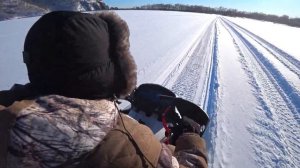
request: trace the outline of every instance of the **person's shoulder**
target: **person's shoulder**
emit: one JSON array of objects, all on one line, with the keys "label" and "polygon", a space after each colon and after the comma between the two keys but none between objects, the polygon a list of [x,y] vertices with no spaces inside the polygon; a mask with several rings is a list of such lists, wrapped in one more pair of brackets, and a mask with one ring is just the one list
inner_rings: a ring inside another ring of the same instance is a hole
[{"label": "person's shoulder", "polygon": [[12,94],[13,92],[9,90],[2,90],[4,91],[0,91],[0,108],[4,108],[12,104],[13,103]]},{"label": "person's shoulder", "polygon": [[4,107],[4,108],[12,105],[14,102],[24,100],[22,99],[27,99],[31,97],[33,97],[34,91],[32,91],[30,84],[23,85],[19,84],[14,84],[13,87],[10,88],[12,89],[0,91],[0,109]]}]

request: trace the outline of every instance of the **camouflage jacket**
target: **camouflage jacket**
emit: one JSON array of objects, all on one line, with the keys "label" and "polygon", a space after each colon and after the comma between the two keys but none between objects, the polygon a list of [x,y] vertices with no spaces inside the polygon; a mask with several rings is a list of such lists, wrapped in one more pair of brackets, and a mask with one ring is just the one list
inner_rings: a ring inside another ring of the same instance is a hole
[{"label": "camouflage jacket", "polygon": [[17,101],[8,107],[4,107],[0,114],[0,130],[1,136],[0,145],[0,167],[8,168],[29,167],[39,167],[43,168],[58,167],[94,167],[92,168],[110,167],[207,167],[207,162],[205,152],[205,145],[204,140],[197,135],[192,133],[182,135],[177,141],[175,150],[171,147],[157,141],[149,128],[139,123],[125,115],[120,115],[113,101],[107,100],[88,100],[71,98],[55,95],[48,95],[29,100]]}]

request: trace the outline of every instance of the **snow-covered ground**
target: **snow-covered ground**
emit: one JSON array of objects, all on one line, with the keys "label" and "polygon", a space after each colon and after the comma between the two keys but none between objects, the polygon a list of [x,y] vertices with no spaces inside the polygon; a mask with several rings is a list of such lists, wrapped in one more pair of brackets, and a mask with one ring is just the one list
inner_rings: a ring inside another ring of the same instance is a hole
[{"label": "snow-covered ground", "polygon": [[5,21],[0,21],[0,64],[1,62],[0,71],[0,90],[8,89],[15,83],[25,83],[28,81],[27,74],[27,70],[25,65],[23,62],[22,52],[23,50],[23,46],[26,34],[32,25],[38,18],[27,18],[23,19],[17,19]]},{"label": "snow-covered ground", "polygon": [[[240,18],[223,17],[212,15],[183,12],[139,11],[118,11],[119,15],[128,22],[131,33],[131,51],[135,58],[138,65],[138,84],[148,82],[161,84],[173,90],[178,96],[188,99],[201,106],[211,116],[211,122],[205,136],[208,144],[209,156],[209,167],[299,167],[300,163],[300,51],[297,47],[300,42],[300,29],[283,25]],[[0,90],[8,89],[15,83],[25,83],[29,80],[26,75],[26,68],[22,61],[22,49],[25,36],[29,28],[38,18],[28,18],[0,22]]]},{"label": "snow-covered ground", "polygon": [[288,53],[296,57],[300,60],[300,56],[299,43],[300,35],[299,28],[287,26],[288,25],[279,24],[271,22],[265,22],[251,19],[239,18],[230,18],[230,20],[234,22],[239,24],[241,26],[246,29],[251,30],[251,32],[257,35],[262,38],[267,39],[268,42],[276,46]]}]

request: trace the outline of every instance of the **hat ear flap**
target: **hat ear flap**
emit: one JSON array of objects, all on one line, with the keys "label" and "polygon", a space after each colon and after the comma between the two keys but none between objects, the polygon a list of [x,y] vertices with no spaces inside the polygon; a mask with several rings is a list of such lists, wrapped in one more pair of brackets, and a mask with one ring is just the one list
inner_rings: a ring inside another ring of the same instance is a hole
[{"label": "hat ear flap", "polygon": [[129,37],[130,33],[127,23],[119,17],[116,13],[112,12],[102,12],[95,15],[97,15],[102,19],[107,22],[110,39],[110,56],[115,65],[115,78],[114,82],[115,88],[115,93],[118,97],[122,97],[127,95],[132,92],[132,90],[136,87],[137,81],[137,67],[133,57],[129,50],[130,45],[129,41]]}]

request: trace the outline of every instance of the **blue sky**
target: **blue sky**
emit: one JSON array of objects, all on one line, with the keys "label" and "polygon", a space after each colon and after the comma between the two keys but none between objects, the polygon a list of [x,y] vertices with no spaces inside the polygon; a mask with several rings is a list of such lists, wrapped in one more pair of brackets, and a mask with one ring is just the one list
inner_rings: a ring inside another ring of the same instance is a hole
[{"label": "blue sky", "polygon": [[237,9],[242,11],[257,12],[263,12],[267,14],[285,15],[285,14],[291,17],[300,17],[300,0],[104,0],[105,3],[111,7],[129,7],[140,6],[145,4],[164,3],[169,3],[173,4],[178,3],[183,4],[200,5],[212,7],[218,7],[222,6],[223,7]]}]

